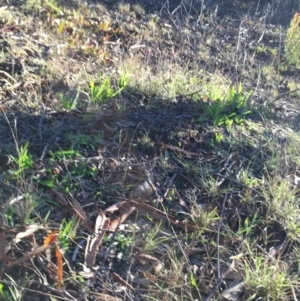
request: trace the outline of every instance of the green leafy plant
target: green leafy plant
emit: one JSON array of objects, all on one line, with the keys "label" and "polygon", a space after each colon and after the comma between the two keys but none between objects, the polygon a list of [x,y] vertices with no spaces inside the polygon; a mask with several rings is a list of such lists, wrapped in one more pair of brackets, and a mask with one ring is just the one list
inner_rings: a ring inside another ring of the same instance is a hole
[{"label": "green leafy plant", "polygon": [[216,133],[215,134],[215,139],[216,143],[221,143],[224,137],[224,135],[222,133],[218,132]]},{"label": "green leafy plant", "polygon": [[67,221],[64,219],[61,224],[60,227],[59,241],[66,250],[68,249],[70,245],[72,240],[76,238],[77,230],[78,227],[80,222],[76,218],[72,218],[74,219]]},{"label": "green leafy plant", "polygon": [[18,177],[21,174],[26,170],[32,168],[34,162],[31,153],[30,155],[28,150],[29,146],[29,142],[26,142],[25,144],[21,146],[18,150],[18,156],[16,157],[11,157],[12,163],[13,161],[16,165],[16,170],[12,172],[14,177]]},{"label": "green leafy plant", "polygon": [[64,136],[67,141],[69,141],[72,146],[72,148],[77,149],[81,147],[84,147],[89,148],[93,150],[95,150],[96,145],[97,145],[102,142],[103,138],[103,134],[102,133],[98,133],[93,135],[77,134],[75,134],[71,132],[72,133],[68,133]]},{"label": "green leafy plant", "polygon": [[127,74],[126,74],[119,76],[118,82],[119,88],[115,90],[112,86],[111,82],[111,78],[108,76],[106,76],[103,81],[99,75],[98,81],[93,80],[95,79],[90,78],[89,81],[89,96],[92,102],[102,104],[106,102],[107,100],[115,97],[125,89],[125,88],[128,84],[128,80],[129,78]]},{"label": "green leafy plant", "polygon": [[58,93],[59,100],[60,100],[64,108],[68,110],[72,110],[76,109],[77,105],[77,103],[79,95],[79,91],[78,91],[75,98],[74,99],[68,94],[66,94]]},{"label": "green leafy plant", "polygon": [[54,151],[49,151],[49,153],[51,157],[52,160],[56,161],[61,162],[66,158],[74,158],[80,156],[80,153],[77,151],[71,149],[69,150],[60,150],[53,152]]},{"label": "green leafy plant", "polygon": [[244,121],[244,117],[251,112],[248,108],[250,99],[252,92],[245,94],[241,83],[237,87],[231,86],[228,91],[226,97],[222,98],[221,94],[217,89],[213,89],[209,94],[208,98],[211,102],[207,105],[205,105],[204,109],[206,116],[212,120],[213,125],[218,126],[223,126],[230,127],[233,123],[238,124],[242,124]]}]

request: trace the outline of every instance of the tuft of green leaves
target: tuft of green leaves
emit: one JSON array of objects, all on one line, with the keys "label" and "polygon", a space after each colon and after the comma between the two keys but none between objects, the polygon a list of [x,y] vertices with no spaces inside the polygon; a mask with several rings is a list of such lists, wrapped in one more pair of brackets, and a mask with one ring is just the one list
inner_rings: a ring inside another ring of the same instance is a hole
[{"label": "tuft of green leaves", "polygon": [[[246,115],[251,113],[251,110],[249,110],[249,101],[253,92],[251,91],[245,94],[241,82],[237,87],[233,86],[230,87],[226,96],[222,98],[221,93],[218,89],[212,89],[207,98],[211,101],[206,105],[204,107],[204,111],[207,118],[211,119],[213,125],[218,126],[223,126],[230,127],[233,123],[238,124],[242,124]],[[202,121],[201,116],[198,120],[198,123]]]},{"label": "tuft of green leaves", "polygon": [[102,75],[99,76],[97,81],[91,78],[89,80],[89,96],[92,102],[95,103],[100,104],[104,104],[107,100],[115,97],[119,94],[127,87],[129,79],[128,73],[124,73],[119,77],[118,82],[118,87],[117,89],[113,88],[111,81],[111,79],[109,76],[105,76],[105,77],[102,81],[101,76]]},{"label": "tuft of green leaves", "polygon": [[24,171],[29,169],[32,168],[34,162],[33,159],[32,155],[30,154],[28,149],[29,147],[29,142],[27,142],[19,148],[18,149],[18,156],[16,157],[11,156],[11,160],[16,164],[16,170],[13,171],[13,177],[16,178],[21,175]]},{"label": "tuft of green leaves", "polygon": [[78,100],[79,94],[80,91],[78,91],[75,98],[73,99],[69,94],[65,94],[59,93],[58,94],[59,99],[63,106],[66,110],[72,110],[76,109]]}]

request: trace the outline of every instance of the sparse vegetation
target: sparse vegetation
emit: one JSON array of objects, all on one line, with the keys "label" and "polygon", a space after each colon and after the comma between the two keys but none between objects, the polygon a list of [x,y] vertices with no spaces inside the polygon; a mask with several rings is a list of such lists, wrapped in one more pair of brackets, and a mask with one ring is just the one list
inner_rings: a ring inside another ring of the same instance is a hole
[{"label": "sparse vegetation", "polygon": [[288,31],[286,46],[286,59],[289,65],[293,68],[300,68],[300,54],[299,50],[300,46],[300,12],[296,12],[291,22]]},{"label": "sparse vegetation", "polygon": [[106,1],[99,3],[52,0],[42,1],[25,0],[21,3],[12,2],[0,8],[1,35],[0,40],[0,272],[0,300],[136,300],[190,301],[195,300],[267,301],[300,299],[300,214],[299,135],[300,1],[253,1],[187,1]]}]

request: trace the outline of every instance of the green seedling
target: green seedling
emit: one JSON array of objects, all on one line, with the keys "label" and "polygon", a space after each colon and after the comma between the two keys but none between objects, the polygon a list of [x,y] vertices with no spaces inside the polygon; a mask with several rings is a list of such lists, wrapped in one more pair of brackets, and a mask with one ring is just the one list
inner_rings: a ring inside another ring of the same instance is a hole
[{"label": "green seedling", "polygon": [[134,235],[125,235],[124,233],[118,232],[117,233],[115,239],[122,252],[127,253],[128,253],[129,250],[133,243],[135,238]]},{"label": "green seedling", "polygon": [[221,143],[224,138],[224,135],[221,133],[217,132],[216,134],[215,132],[215,139],[216,143],[219,143],[217,144]]},{"label": "green seedling", "polygon": [[74,179],[84,178],[85,177],[89,176],[93,178],[94,178],[98,175],[97,174],[98,171],[96,166],[86,163],[82,164],[82,163],[79,164],[75,163],[74,169],[70,170],[70,173]]},{"label": "green seedling", "polygon": [[51,159],[52,159],[56,161],[61,162],[65,159],[79,157],[80,155],[81,154],[77,151],[73,150],[59,150],[54,152],[50,151],[49,152]]},{"label": "green seedling", "polygon": [[69,95],[68,94],[58,93],[58,96],[60,101],[65,109],[69,110],[73,110],[76,109],[77,105],[77,103],[79,95],[79,91],[78,91],[74,99]]},{"label": "green seedling", "polygon": [[119,87],[117,90],[113,88],[111,82],[111,78],[108,76],[106,76],[103,81],[99,75],[98,81],[94,81],[94,79],[90,78],[89,81],[89,96],[92,102],[95,103],[99,104],[103,104],[109,99],[111,99],[115,97],[119,94],[124,90],[128,83],[128,77],[125,73],[125,75],[120,76],[118,81]]},{"label": "green seedling", "polygon": [[[245,94],[243,88],[241,84],[239,84],[238,87],[233,86],[229,88],[227,95],[224,97],[221,96],[221,92],[216,89],[212,90],[208,97],[212,101],[207,105],[205,105],[204,110],[207,117],[212,120],[213,125],[217,126],[221,126],[230,127],[233,123],[238,124],[243,124],[245,116],[252,111],[248,110],[249,102],[252,92]],[[202,121],[201,117],[198,122]]]},{"label": "green seedling", "polygon": [[256,212],[251,220],[247,217],[244,222],[244,225],[240,225],[238,233],[239,235],[243,235],[247,236],[252,234],[255,229],[256,228],[259,221],[258,215]]},{"label": "green seedling", "polygon": [[102,133],[98,133],[94,135],[76,134],[72,133],[68,133],[64,136],[67,141],[69,141],[72,146],[72,148],[77,149],[81,148],[82,147],[88,148],[94,150],[97,145],[102,142],[103,138],[103,134]]},{"label": "green seedling", "polygon": [[16,177],[20,176],[24,171],[29,169],[32,168],[34,162],[33,161],[32,155],[30,155],[28,150],[29,144],[29,142],[26,142],[25,144],[18,149],[18,157],[11,157],[11,159],[16,165],[16,169],[17,170],[13,171],[13,176]]},{"label": "green seedling", "polygon": [[60,229],[59,240],[62,245],[65,249],[66,250],[68,250],[71,244],[72,240],[73,240],[76,238],[77,230],[79,226],[80,222],[78,219],[74,218],[72,220],[66,221],[64,218],[60,226]]}]

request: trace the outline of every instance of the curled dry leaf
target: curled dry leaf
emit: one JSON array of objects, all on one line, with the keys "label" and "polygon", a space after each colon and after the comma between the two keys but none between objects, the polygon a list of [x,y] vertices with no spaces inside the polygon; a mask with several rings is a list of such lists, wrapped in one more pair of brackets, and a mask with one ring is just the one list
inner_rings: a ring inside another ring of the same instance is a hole
[{"label": "curled dry leaf", "polygon": [[85,264],[88,268],[92,268],[94,266],[96,258],[97,253],[107,229],[108,229],[110,220],[103,214],[105,213],[100,213],[97,218],[95,228],[95,232],[93,237],[89,236],[88,235],[87,247],[86,245],[85,256]]},{"label": "curled dry leaf", "polygon": [[22,238],[32,235],[35,232],[40,229],[45,229],[45,227],[41,225],[36,224],[32,224],[27,226],[26,230],[18,233],[17,234],[15,238],[15,243],[16,243],[20,242]]},{"label": "curled dry leaf", "polygon": [[161,271],[163,267],[163,264],[157,258],[145,253],[141,253],[137,255],[137,259],[139,263],[143,268],[149,272],[154,275],[158,275]]},{"label": "curled dry leaf", "polygon": [[120,209],[120,215],[110,221],[109,228],[107,228],[111,231],[115,231],[121,223],[122,223],[135,211],[135,207],[133,206],[127,206],[127,202],[126,201]]},{"label": "curled dry leaf", "polygon": [[120,201],[122,202],[118,202],[108,207],[103,211],[105,212],[114,212],[120,209],[126,202],[127,201]]}]

